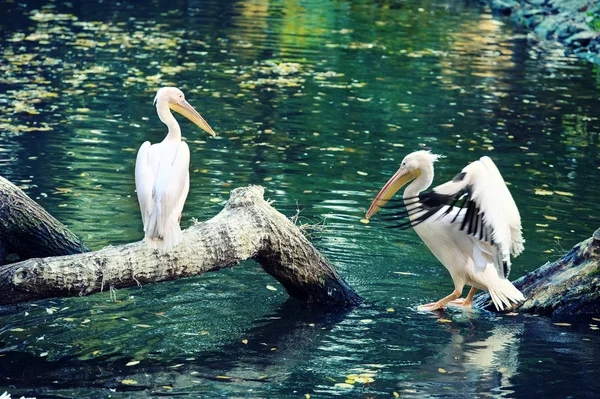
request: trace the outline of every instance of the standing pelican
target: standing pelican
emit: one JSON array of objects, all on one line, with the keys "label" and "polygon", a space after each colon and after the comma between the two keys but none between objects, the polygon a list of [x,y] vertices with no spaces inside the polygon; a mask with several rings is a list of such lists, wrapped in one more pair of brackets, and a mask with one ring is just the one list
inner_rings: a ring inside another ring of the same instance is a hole
[{"label": "standing pelican", "polygon": [[183,240],[179,223],[184,205],[189,189],[189,170],[190,152],[187,144],[182,141],[180,126],[170,111],[170,109],[183,115],[202,129],[214,137],[215,133],[212,129],[196,110],[186,101],[182,91],[174,87],[165,87],[158,90],[154,100],[159,118],[168,128],[168,134],[161,143],[151,145],[149,141],[144,142],[138,152],[136,161],[135,176],[136,189],[144,227],[146,244],[162,253],[178,245]]},{"label": "standing pelican", "polygon": [[[398,227],[412,227],[435,256],[450,272],[455,288],[451,294],[436,302],[419,306],[419,310],[432,310],[444,308],[448,303],[459,306],[471,307],[474,294],[479,289],[488,290],[496,308],[501,310],[525,299],[522,294],[507,278],[510,271],[510,255],[516,256],[524,250],[519,211],[499,171],[491,159],[485,156],[467,166],[451,181],[436,187],[431,192],[421,193],[433,183],[434,171],[433,164],[441,156],[425,151],[418,151],[405,156],[399,169],[378,194],[366,214],[368,220],[403,186],[414,179],[404,192],[401,216],[410,218]],[[466,284],[472,287],[465,299],[459,299]],[[462,200],[460,206],[455,206]]]}]

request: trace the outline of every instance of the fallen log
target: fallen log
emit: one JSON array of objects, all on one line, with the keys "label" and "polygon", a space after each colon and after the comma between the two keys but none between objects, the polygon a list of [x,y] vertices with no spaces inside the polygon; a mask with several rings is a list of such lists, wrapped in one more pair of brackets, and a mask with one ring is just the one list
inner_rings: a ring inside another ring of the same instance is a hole
[{"label": "fallen log", "polygon": [[[335,306],[350,307],[358,305],[362,299],[348,285],[323,255],[313,246],[296,225],[272,207],[263,199],[264,189],[258,185],[232,190],[230,199],[220,213],[208,221],[196,224],[183,232],[183,242],[173,250],[163,255],[140,242],[108,247],[98,251],[71,255],[29,259],[21,262],[0,266],[0,305],[52,297],[86,295],[112,288],[122,288],[199,275],[211,271],[233,266],[247,259],[254,259],[284,286],[290,296],[309,302]],[[48,215],[36,214],[44,220]],[[18,223],[20,219],[14,219],[12,223]],[[34,202],[25,196],[27,201]]]},{"label": "fallen log", "polygon": [[42,257],[73,254],[91,251],[80,239],[29,197],[19,188],[4,178],[0,176],[0,265],[16,260],[23,260],[35,257]]},{"label": "fallen log", "polygon": [[[566,316],[575,316],[596,315],[600,314],[600,229],[597,229],[592,237],[576,245],[563,257],[553,262],[549,262],[520,278],[512,283],[524,294],[526,301],[510,311],[550,315],[559,317]],[[488,293],[484,293],[477,296],[474,301],[474,306],[494,311]]]}]

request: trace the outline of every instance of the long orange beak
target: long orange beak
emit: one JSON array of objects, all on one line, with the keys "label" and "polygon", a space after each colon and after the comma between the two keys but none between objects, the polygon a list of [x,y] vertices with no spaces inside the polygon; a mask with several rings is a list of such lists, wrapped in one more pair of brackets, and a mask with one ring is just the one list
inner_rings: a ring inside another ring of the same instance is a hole
[{"label": "long orange beak", "polygon": [[173,103],[169,102],[169,108],[178,113],[184,116],[213,137],[217,136],[213,130],[210,126],[194,108],[184,99],[177,103]]},{"label": "long orange beak", "polygon": [[366,219],[368,219],[381,209],[390,198],[401,188],[410,181],[420,176],[420,169],[410,172],[405,169],[400,168],[385,185],[372,203],[366,214]]}]

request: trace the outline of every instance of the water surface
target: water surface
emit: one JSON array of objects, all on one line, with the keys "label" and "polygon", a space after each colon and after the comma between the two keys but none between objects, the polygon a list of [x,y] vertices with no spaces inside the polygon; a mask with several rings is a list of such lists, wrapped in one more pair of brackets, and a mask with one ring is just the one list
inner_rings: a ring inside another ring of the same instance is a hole
[{"label": "water surface", "polygon": [[480,312],[416,313],[416,305],[441,298],[453,289],[449,275],[412,231],[387,230],[385,221],[359,222],[371,200],[409,152],[424,148],[446,156],[436,166],[436,182],[448,180],[469,162],[487,154],[494,159],[508,183],[523,217],[526,251],[512,263],[514,279],[560,255],[599,228],[599,71],[519,30],[472,2],[430,1],[183,1],[68,3],[40,0],[2,4],[0,20],[0,174],[17,184],[94,249],[134,241],[143,237],[133,178],[136,151],[144,140],[160,141],[166,133],[151,102],[157,89],[165,85],[178,85],[219,135],[214,140],[185,120],[180,124],[191,151],[191,186],[182,221],[183,227],[218,214],[233,187],[260,183],[278,210],[291,217],[299,210],[299,222],[324,225],[312,239],[367,303],[346,314],[326,313],[289,300],[283,288],[253,262],[199,277],[77,298],[47,300],[3,309],[0,315],[0,391],[43,397],[227,397],[264,398],[403,397],[589,397],[600,389],[598,320],[587,320],[561,327],[548,318],[522,315],[500,317]]}]

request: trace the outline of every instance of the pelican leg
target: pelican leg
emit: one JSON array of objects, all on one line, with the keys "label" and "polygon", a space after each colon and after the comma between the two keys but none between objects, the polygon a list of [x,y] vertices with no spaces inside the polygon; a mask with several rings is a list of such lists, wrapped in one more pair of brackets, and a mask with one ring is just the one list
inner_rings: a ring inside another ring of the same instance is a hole
[{"label": "pelican leg", "polygon": [[431,303],[418,306],[418,311],[431,311],[435,310],[442,309],[450,302],[460,297],[461,291],[455,289],[451,294],[443,298],[436,302]]},{"label": "pelican leg", "polygon": [[466,298],[459,298],[455,300],[449,301],[448,305],[452,306],[468,308],[471,308],[474,296],[477,291],[477,288],[473,287],[472,286]]}]

